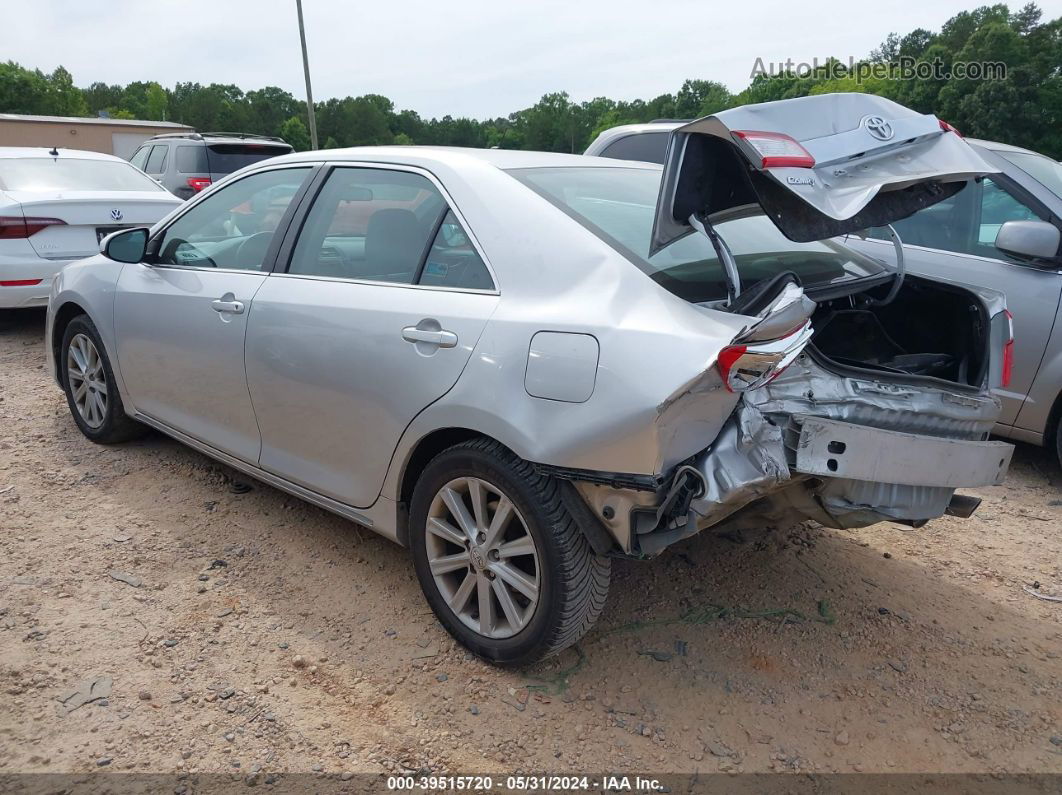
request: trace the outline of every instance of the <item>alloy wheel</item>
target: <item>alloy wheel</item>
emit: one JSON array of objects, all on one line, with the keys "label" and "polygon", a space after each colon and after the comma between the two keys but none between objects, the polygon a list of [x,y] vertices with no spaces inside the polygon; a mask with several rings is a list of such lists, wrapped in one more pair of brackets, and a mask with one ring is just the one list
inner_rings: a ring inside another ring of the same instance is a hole
[{"label": "alloy wheel", "polygon": [[540,600],[541,576],[539,553],[534,539],[515,505],[497,486],[477,477],[462,477],[450,481],[439,490],[432,500],[424,530],[428,563],[436,586],[448,607],[466,626],[483,636],[495,639],[508,638],[520,632],[534,616]]},{"label": "alloy wheel", "polygon": [[71,340],[67,352],[67,377],[74,405],[83,421],[91,428],[95,429],[102,426],[107,416],[108,396],[107,381],[102,359],[92,339],[84,334],[78,333]]}]

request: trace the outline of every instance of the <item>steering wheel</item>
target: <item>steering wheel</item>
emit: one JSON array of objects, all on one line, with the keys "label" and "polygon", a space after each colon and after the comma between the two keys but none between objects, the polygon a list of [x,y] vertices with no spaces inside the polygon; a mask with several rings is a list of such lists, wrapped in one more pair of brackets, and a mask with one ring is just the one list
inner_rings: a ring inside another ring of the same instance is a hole
[{"label": "steering wheel", "polygon": [[274,234],[271,230],[253,234],[244,239],[237,248],[234,255],[235,267],[248,270],[260,270],[267,251]]}]

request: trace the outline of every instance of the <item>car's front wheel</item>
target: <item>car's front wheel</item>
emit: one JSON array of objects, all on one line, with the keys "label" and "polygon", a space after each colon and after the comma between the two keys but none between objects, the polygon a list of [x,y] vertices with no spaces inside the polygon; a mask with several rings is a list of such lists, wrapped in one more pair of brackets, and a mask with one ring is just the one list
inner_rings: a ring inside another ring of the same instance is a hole
[{"label": "car's front wheel", "polygon": [[126,414],[103,343],[95,326],[87,315],[80,315],[72,320],[65,330],[60,351],[63,384],[72,416],[81,432],[92,441],[103,444],[110,444],[129,440],[143,434],[147,429]]},{"label": "car's front wheel", "polygon": [[415,488],[410,510],[410,543],[416,574],[431,606],[444,627],[470,650],[498,664],[525,664],[556,653],[577,642],[599,616],[607,595],[610,572],[610,559],[596,555],[562,502],[558,481],[541,474],[497,442],[479,438],[448,449],[429,462]]}]

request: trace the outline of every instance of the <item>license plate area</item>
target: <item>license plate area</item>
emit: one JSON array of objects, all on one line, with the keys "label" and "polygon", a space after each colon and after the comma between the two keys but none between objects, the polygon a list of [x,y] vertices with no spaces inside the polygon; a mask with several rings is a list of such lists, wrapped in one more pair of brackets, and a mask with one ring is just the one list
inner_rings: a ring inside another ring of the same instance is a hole
[{"label": "license plate area", "polygon": [[121,225],[116,226],[96,227],[95,232],[96,234],[97,244],[101,243],[105,237],[115,232],[131,228],[133,227]]},{"label": "license plate area", "polygon": [[902,485],[958,488],[1001,484],[1006,474],[1014,449],[1013,445],[998,441],[971,441],[940,438],[876,428],[814,417],[802,417],[794,470],[802,473],[830,477]]}]

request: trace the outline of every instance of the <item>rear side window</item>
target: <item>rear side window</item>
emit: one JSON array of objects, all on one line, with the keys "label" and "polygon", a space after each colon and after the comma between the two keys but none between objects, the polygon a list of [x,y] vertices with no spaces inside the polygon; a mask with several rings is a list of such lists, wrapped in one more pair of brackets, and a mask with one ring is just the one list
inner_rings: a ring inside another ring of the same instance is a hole
[{"label": "rear side window", "polygon": [[664,164],[669,136],[669,132],[652,132],[646,133],[634,134],[622,137],[605,147],[599,155],[609,158],[631,160]]},{"label": "rear side window", "polygon": [[418,283],[431,286],[473,289],[492,289],[494,285],[485,265],[452,210],[447,210],[424,263]]},{"label": "rear side window", "polygon": [[293,274],[400,284],[420,283],[434,286],[492,289],[490,277],[465,232],[433,183],[420,174],[382,169],[344,167],[333,170],[312,206],[298,238],[288,271]]},{"label": "rear side window", "polygon": [[209,173],[209,167],[205,147],[192,145],[179,145],[176,149],[176,166],[179,173],[186,174],[198,174],[205,175]]},{"label": "rear side window", "polygon": [[145,171],[150,174],[162,174],[165,170],[165,165],[168,153],[168,147],[165,145],[155,145],[152,149],[146,163]]},{"label": "rear side window", "polygon": [[229,144],[212,144],[205,147],[209,165],[209,172],[216,174],[228,174],[259,161],[293,152],[292,148],[286,145],[262,144]]}]

